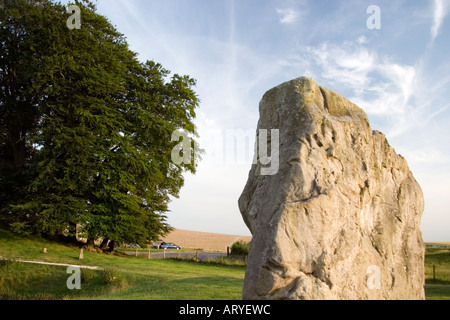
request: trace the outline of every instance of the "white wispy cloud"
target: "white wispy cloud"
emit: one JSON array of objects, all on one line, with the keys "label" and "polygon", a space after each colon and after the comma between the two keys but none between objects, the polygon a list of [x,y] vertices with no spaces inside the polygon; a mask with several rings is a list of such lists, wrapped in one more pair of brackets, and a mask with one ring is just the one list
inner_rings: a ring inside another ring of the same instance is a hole
[{"label": "white wispy cloud", "polygon": [[279,16],[279,22],[283,24],[290,24],[294,23],[298,20],[300,16],[300,12],[293,8],[283,8],[285,9],[276,8],[276,11]]},{"label": "white wispy cloud", "polygon": [[369,42],[366,36],[362,35],[363,36],[358,37],[357,41],[359,45],[365,44]]},{"label": "white wispy cloud", "polygon": [[302,66],[303,68],[315,70],[317,81],[345,95],[352,101],[361,107],[370,115],[381,118],[385,127],[380,129],[385,130],[388,135],[392,137],[402,134],[411,128],[431,119],[446,109],[446,105],[435,112],[429,112],[433,106],[433,99],[429,99],[429,92],[433,91],[424,81],[420,61],[415,65],[401,64],[389,57],[381,56],[376,52],[364,47],[359,40],[355,42],[345,42],[342,46],[326,42],[319,45],[306,47],[301,55],[282,60],[284,66],[290,65],[294,67]]},{"label": "white wispy cloud", "polygon": [[434,0],[434,1],[433,24],[431,30],[431,35],[433,40],[438,36],[439,32],[447,14],[448,14],[449,10],[449,5],[448,0]]},{"label": "white wispy cloud", "polygon": [[450,160],[449,155],[444,152],[440,149],[433,146],[426,146],[417,148],[417,147],[413,150],[405,148],[399,148],[399,152],[406,153],[408,154],[408,161],[416,163],[421,163],[437,165],[448,164]]}]

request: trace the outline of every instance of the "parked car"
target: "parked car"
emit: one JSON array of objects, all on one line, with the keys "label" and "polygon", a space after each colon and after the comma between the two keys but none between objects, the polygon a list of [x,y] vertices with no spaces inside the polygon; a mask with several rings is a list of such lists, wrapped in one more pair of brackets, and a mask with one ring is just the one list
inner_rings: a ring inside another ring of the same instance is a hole
[{"label": "parked car", "polygon": [[180,250],[181,248],[180,246],[176,245],[173,243],[163,243],[160,247],[160,249],[175,249]]},{"label": "parked car", "polygon": [[154,243],[151,248],[156,249],[161,249],[161,247],[164,243],[165,245],[165,242],[156,242],[158,243]]}]

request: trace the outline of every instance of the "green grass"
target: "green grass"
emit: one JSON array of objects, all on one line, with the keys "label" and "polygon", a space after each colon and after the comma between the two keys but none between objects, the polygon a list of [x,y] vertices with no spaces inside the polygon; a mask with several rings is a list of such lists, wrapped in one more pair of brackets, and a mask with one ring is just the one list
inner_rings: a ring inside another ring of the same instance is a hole
[{"label": "green grass", "polygon": [[[102,271],[82,270],[82,290],[69,290],[66,285],[67,278],[71,275],[66,273],[66,268],[62,267],[21,263],[15,262],[14,267],[7,270],[1,270],[5,268],[0,267],[0,299],[5,300],[59,300],[63,299],[94,298],[97,296],[105,295],[126,287],[128,283],[126,279],[122,279],[116,283],[112,284],[107,283]],[[90,273],[86,278],[85,272]]]},{"label": "green grass", "polygon": [[[225,265],[213,261],[204,263],[171,259],[164,260],[130,256],[117,256],[85,251],[83,260],[78,260],[79,248],[60,244],[34,237],[22,238],[0,228],[0,256],[9,259],[9,261],[0,261],[0,299],[25,299],[40,300],[44,299],[119,300],[196,300],[225,299],[236,300],[241,299],[241,293],[246,266],[238,265]],[[450,300],[450,248],[428,248],[425,262],[426,282],[425,288],[427,300]],[[81,290],[69,290],[65,284],[69,276],[65,267],[29,264],[10,261],[20,259],[62,263],[77,265],[97,266],[106,270],[82,270]],[[436,268],[436,280],[433,280],[433,264]],[[47,248],[47,253],[42,252],[43,247]]]},{"label": "green grass", "polygon": [[[142,257],[124,256],[115,256],[84,251],[84,260],[78,260],[79,249],[32,237],[23,239],[4,230],[0,229],[0,256],[13,260],[31,260],[72,264],[76,265],[99,266],[107,271],[91,270],[82,270],[84,280],[81,284],[81,290],[69,290],[65,284],[70,274],[66,273],[66,267],[29,264],[16,262],[5,266],[0,266],[0,299],[80,299],[87,300],[91,299],[100,300],[104,299],[137,300],[180,300],[191,299],[195,300],[224,299],[236,300],[241,298],[242,287],[245,270],[243,266],[229,266],[168,259],[164,260],[154,259],[149,260]],[[112,281],[106,281],[114,277],[107,276],[106,271],[112,272],[117,277]],[[42,253],[43,246],[47,248],[47,253]]]},{"label": "green grass", "polygon": [[[425,265],[426,285],[425,288],[426,292],[426,296],[428,300],[450,300],[450,248],[427,248],[427,251]],[[437,279],[433,280],[433,265],[435,265],[435,270],[436,278]]]}]

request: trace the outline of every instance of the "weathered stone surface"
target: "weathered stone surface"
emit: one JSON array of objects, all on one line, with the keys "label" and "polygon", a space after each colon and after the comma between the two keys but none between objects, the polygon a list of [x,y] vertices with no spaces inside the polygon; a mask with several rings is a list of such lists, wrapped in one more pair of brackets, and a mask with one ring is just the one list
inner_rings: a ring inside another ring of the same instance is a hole
[{"label": "weathered stone surface", "polygon": [[243,290],[243,299],[424,299],[424,247],[420,225],[424,206],[422,191],[409,169],[406,160],[395,152],[382,133],[372,130],[365,112],[342,96],[328,89],[319,87],[312,79],[302,77],[285,83],[268,91],[261,100],[259,129],[280,129],[280,167],[277,175],[265,176],[260,174],[261,164],[252,166],[247,184],[239,200],[241,213],[253,236]]}]

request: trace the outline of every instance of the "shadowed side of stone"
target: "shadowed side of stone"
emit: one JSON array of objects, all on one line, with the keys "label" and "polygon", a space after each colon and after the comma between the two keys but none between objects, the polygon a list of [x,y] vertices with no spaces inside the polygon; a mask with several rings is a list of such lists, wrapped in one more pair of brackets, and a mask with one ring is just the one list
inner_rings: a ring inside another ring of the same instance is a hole
[{"label": "shadowed side of stone", "polygon": [[303,77],[287,82],[268,91],[261,101],[258,129],[279,129],[280,142],[279,153],[279,170],[276,175],[268,176],[261,175],[261,164],[252,166],[246,186],[239,200],[239,207],[243,217],[253,236],[243,291],[243,299],[424,299],[424,247],[420,226],[424,205],[422,191],[409,169],[405,159],[396,154],[382,133],[372,130],[365,112],[342,96],[328,89],[319,87],[312,79]]}]

